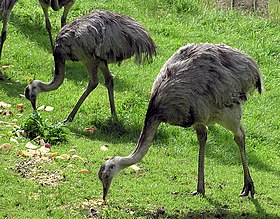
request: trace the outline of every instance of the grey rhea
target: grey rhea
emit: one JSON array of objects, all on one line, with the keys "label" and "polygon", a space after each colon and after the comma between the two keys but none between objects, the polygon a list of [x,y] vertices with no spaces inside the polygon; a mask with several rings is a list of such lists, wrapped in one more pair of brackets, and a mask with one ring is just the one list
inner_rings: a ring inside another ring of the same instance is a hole
[{"label": "grey rhea", "polygon": [[204,175],[204,164],[205,146],[207,138],[207,126],[212,124],[217,123],[229,130],[234,134],[234,140],[239,147],[243,167],[244,177],[244,186],[240,196],[248,196],[249,192],[254,198],[254,190],[253,181],[250,175],[245,150],[245,133],[240,121],[242,113],[242,102],[247,100],[248,94],[256,89],[261,93],[262,91],[262,81],[260,72],[255,62],[246,55],[241,52],[226,45],[220,44],[216,45],[210,44],[192,44],[182,47],[169,58],[162,68],[153,85],[150,99],[143,128],[135,150],[129,156],[123,157],[115,156],[105,162],[99,169],[98,175],[103,185],[103,199],[105,200],[112,181],[119,171],[127,167],[140,161],[146,154],[157,130],[161,122],[163,122],[183,127],[193,127],[196,132],[199,145],[198,168],[198,177],[197,190],[192,194],[205,194]]},{"label": "grey rhea", "polygon": [[0,58],[1,60],[2,51],[4,42],[5,42],[7,34],[7,27],[11,12],[14,6],[17,1],[18,0],[0,0],[0,15],[2,19],[3,25],[1,33],[0,52]]},{"label": "grey rhea", "polygon": [[112,116],[116,116],[113,87],[114,89],[113,77],[108,67],[108,63],[120,63],[124,60],[134,56],[135,62],[140,64],[143,61],[152,59],[152,56],[156,55],[156,49],[155,44],[144,27],[133,19],[127,16],[103,10],[97,10],[89,14],[75,20],[63,27],[57,36],[54,49],[54,59],[55,67],[53,81],[46,83],[35,80],[28,85],[25,91],[25,97],[31,101],[34,111],[36,108],[36,97],[39,93],[57,89],[63,82],[65,74],[65,60],[80,61],[85,65],[89,74],[89,81],[86,89],[65,121],[66,122],[72,121],[82,103],[87,97],[98,85],[98,69],[102,70],[105,80],[105,85],[108,90],[111,112]]},{"label": "grey rhea", "polygon": [[44,15],[45,19],[45,23],[46,27],[49,37],[52,49],[53,51],[54,46],[52,37],[51,28],[51,24],[49,19],[48,10],[50,6],[54,11],[57,11],[63,7],[64,7],[64,10],[61,19],[61,27],[65,26],[66,24],[67,16],[70,10],[74,4],[76,0],[39,0],[39,2],[42,8]]}]

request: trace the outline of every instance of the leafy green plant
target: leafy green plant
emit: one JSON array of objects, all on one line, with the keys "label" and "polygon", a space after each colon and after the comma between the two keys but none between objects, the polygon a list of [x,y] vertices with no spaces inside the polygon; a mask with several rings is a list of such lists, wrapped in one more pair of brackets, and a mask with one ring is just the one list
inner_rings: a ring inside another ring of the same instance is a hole
[{"label": "leafy green plant", "polygon": [[55,144],[67,141],[67,132],[64,125],[60,124],[56,125],[47,125],[43,120],[41,116],[38,112],[33,112],[23,123],[20,127],[26,137],[31,139],[31,140],[38,137],[51,144]]}]

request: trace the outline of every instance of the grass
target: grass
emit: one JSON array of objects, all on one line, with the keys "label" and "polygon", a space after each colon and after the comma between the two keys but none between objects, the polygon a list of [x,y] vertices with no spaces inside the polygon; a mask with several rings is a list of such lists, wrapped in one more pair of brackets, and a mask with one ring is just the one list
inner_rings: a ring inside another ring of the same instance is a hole
[{"label": "grass", "polygon": [[[0,82],[0,101],[11,104],[12,117],[0,115],[0,144],[11,143],[14,148],[0,152],[0,218],[85,218],[89,215],[86,205],[91,205],[92,209],[99,211],[101,218],[280,218],[280,195],[279,191],[280,169],[279,99],[280,41],[279,19],[259,17],[229,10],[222,11],[209,7],[205,8],[197,1],[174,1],[107,0],[93,1],[87,0],[77,1],[69,15],[69,21],[94,9],[100,8],[130,15],[146,27],[157,44],[158,54],[153,63],[138,67],[134,65],[132,60],[124,61],[121,67],[113,64],[109,67],[115,75],[115,92],[116,106],[119,118],[118,122],[111,121],[106,87],[98,86],[82,105],[73,122],[68,125],[70,132],[67,143],[52,146],[52,151],[62,154],[70,154],[69,149],[74,148],[82,159],[50,159],[41,163],[18,155],[20,150],[25,150],[26,138],[17,138],[18,143],[11,141],[10,136],[14,125],[19,125],[32,114],[31,104],[20,96],[31,79],[49,81],[52,77],[53,64],[48,37],[45,30],[43,14],[36,1],[21,0],[15,7],[9,23],[7,40],[4,46],[1,64],[11,66],[3,72],[8,80]],[[153,81],[165,61],[182,45],[199,42],[224,43],[242,50],[256,60],[264,76],[265,91],[263,95],[253,94],[244,106],[243,123],[246,130],[246,140],[249,165],[256,190],[255,200],[238,197],[243,185],[243,174],[238,149],[233,140],[232,135],[219,126],[210,127],[205,161],[206,197],[194,197],[189,194],[196,188],[197,176],[197,141],[194,131],[162,124],[148,153],[138,165],[141,170],[125,169],[114,181],[110,191],[108,204],[102,207],[98,201],[102,197],[101,185],[97,178],[97,171],[106,157],[129,154],[134,148],[141,130]],[[81,64],[68,62],[66,78],[62,86],[57,91],[41,94],[38,98],[38,105],[54,106],[54,112],[40,112],[42,118],[50,123],[56,124],[66,118],[87,84],[87,74]],[[54,37],[59,30],[61,11],[50,13]],[[96,132],[86,134],[83,130],[88,127],[96,127]],[[24,103],[25,109],[21,114],[15,106],[19,103]],[[47,179],[57,179],[56,183],[46,184]],[[91,170],[88,174],[78,173],[84,169]],[[107,144],[108,150],[104,151],[99,148]],[[26,173],[32,173],[30,177],[26,177]]]}]

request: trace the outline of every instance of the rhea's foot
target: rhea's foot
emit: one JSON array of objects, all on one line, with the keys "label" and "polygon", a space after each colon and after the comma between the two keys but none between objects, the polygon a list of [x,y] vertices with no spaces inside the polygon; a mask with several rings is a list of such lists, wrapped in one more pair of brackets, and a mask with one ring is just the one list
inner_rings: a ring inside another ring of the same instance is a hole
[{"label": "rhea's foot", "polygon": [[248,196],[249,193],[249,191],[252,198],[253,200],[254,198],[254,194],[255,194],[253,182],[248,182],[247,184],[246,182],[243,188],[242,193],[241,192],[240,197],[244,197]]}]

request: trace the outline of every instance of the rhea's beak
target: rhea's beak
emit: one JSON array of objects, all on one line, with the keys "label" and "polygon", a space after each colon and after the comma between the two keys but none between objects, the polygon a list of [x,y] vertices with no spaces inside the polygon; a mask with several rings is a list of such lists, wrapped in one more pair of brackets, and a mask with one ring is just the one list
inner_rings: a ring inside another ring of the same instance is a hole
[{"label": "rhea's beak", "polygon": [[35,109],[36,111],[36,95],[32,92],[30,92],[30,86],[31,85],[27,86],[24,92],[24,94],[27,100],[28,99],[31,103],[34,111]]},{"label": "rhea's beak", "polygon": [[38,109],[36,107],[36,98],[32,99],[30,101],[32,105],[33,109],[34,110]]},{"label": "rhea's beak", "polygon": [[105,201],[108,194],[109,189],[111,184],[111,180],[105,180],[105,182],[102,182],[103,186],[103,200]]}]

